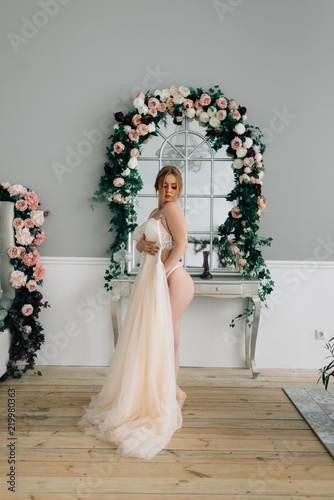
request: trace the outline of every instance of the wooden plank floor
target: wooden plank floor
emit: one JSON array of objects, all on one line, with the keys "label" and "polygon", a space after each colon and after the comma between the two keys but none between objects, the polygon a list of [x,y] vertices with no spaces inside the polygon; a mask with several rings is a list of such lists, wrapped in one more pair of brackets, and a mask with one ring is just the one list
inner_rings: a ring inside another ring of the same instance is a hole
[{"label": "wooden plank floor", "polygon": [[[262,370],[257,380],[252,379],[249,371],[245,369],[201,368],[180,368],[178,383],[188,394],[183,410],[183,427],[175,433],[167,447],[149,461],[116,455],[116,447],[80,432],[75,425],[82,413],[82,406],[89,403],[91,394],[97,393],[103,384],[107,368],[41,366],[42,377],[29,373],[17,380],[9,379],[0,385],[1,411],[0,487],[1,499],[38,500],[129,500],[215,499],[260,500],[315,500],[334,497],[334,461],[284,393],[282,387],[317,387],[318,372],[314,370]],[[8,457],[7,390],[15,387],[16,411],[16,494],[7,491]]]}]

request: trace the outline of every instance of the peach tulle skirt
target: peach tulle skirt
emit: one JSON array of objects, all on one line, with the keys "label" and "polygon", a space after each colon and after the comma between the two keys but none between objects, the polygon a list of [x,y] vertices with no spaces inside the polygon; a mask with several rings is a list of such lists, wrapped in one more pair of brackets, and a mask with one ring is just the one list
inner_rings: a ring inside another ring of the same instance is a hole
[{"label": "peach tulle skirt", "polygon": [[89,406],[83,406],[85,412],[77,424],[78,428],[85,433],[114,444],[118,447],[117,453],[149,460],[168,444],[174,432],[182,426],[182,413],[176,398],[173,327],[168,287],[163,263],[159,260],[155,262],[147,262],[139,268],[138,274],[135,280],[126,315],[104,384],[100,392],[91,398]]}]

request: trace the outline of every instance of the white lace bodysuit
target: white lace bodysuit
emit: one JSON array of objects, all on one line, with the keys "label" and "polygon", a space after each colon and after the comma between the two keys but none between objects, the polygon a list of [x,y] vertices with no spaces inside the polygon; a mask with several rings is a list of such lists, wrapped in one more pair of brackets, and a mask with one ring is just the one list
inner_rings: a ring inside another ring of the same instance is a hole
[{"label": "white lace bodysuit", "polygon": [[[161,238],[161,244],[162,244],[161,248],[164,249],[170,250],[174,248],[176,244],[171,234],[167,232],[167,231],[162,224],[161,220],[163,214],[163,210],[162,210],[159,218],[159,222]],[[170,270],[166,276],[167,278],[171,275],[173,271],[179,267],[182,267],[182,263],[178,263]]]}]

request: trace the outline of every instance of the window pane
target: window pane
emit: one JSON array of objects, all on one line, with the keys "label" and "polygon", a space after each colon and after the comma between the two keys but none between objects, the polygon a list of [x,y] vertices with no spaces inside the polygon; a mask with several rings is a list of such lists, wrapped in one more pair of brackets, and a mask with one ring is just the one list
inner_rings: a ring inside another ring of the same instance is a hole
[{"label": "window pane", "polygon": [[138,199],[136,206],[137,216],[137,224],[140,225],[144,223],[148,218],[150,213],[154,209],[158,207],[158,202],[156,197],[147,197],[143,196],[143,197],[139,196]]},{"label": "window pane", "polygon": [[156,176],[159,170],[159,161],[155,161],[141,160],[139,157],[138,166],[138,170],[143,182],[143,188],[140,190],[139,194],[143,195],[148,194],[155,194],[154,184]]},{"label": "window pane", "polygon": [[171,137],[163,144],[162,149],[162,158],[170,158],[181,159],[185,158],[185,146],[186,136],[185,132],[178,132],[177,134]]},{"label": "window pane", "polygon": [[215,153],[215,157],[218,158],[229,158],[226,156],[226,152],[228,145],[224,145],[216,152]]},{"label": "window pane", "polygon": [[144,144],[143,147],[141,155],[142,157],[159,158],[160,149],[164,141],[164,139],[159,135],[157,136],[151,136],[147,144]]},{"label": "window pane", "polygon": [[224,198],[215,198],[213,201],[213,230],[216,231],[220,225],[224,223],[228,215],[228,213],[231,209],[232,207],[236,205],[236,203],[234,202],[229,202]]},{"label": "window pane", "polygon": [[187,194],[206,195],[211,195],[211,161],[193,160],[188,160],[188,167]]},{"label": "window pane", "polygon": [[191,231],[210,231],[210,198],[187,198],[187,206],[186,215],[188,230]]},{"label": "window pane", "polygon": [[213,193],[216,195],[226,195],[233,189],[235,185],[234,180],[234,172],[231,166],[232,162],[227,162],[219,161],[214,163],[214,189]]},{"label": "window pane", "polygon": [[[194,234],[188,233],[188,248],[186,252],[186,263],[187,267],[198,268],[203,268],[203,251],[210,251],[210,233]],[[209,256],[209,264],[210,262],[210,254]]]}]

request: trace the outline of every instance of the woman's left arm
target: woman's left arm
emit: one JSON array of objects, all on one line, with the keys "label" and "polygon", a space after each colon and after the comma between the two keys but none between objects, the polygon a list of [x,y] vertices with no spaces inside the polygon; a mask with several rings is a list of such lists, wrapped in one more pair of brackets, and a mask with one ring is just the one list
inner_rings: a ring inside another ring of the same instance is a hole
[{"label": "woman's left arm", "polygon": [[182,210],[180,206],[175,202],[170,202],[165,204],[164,211],[165,216],[173,238],[175,242],[175,246],[164,263],[164,266],[167,274],[179,261],[188,247],[188,241],[187,226],[185,218]]}]

